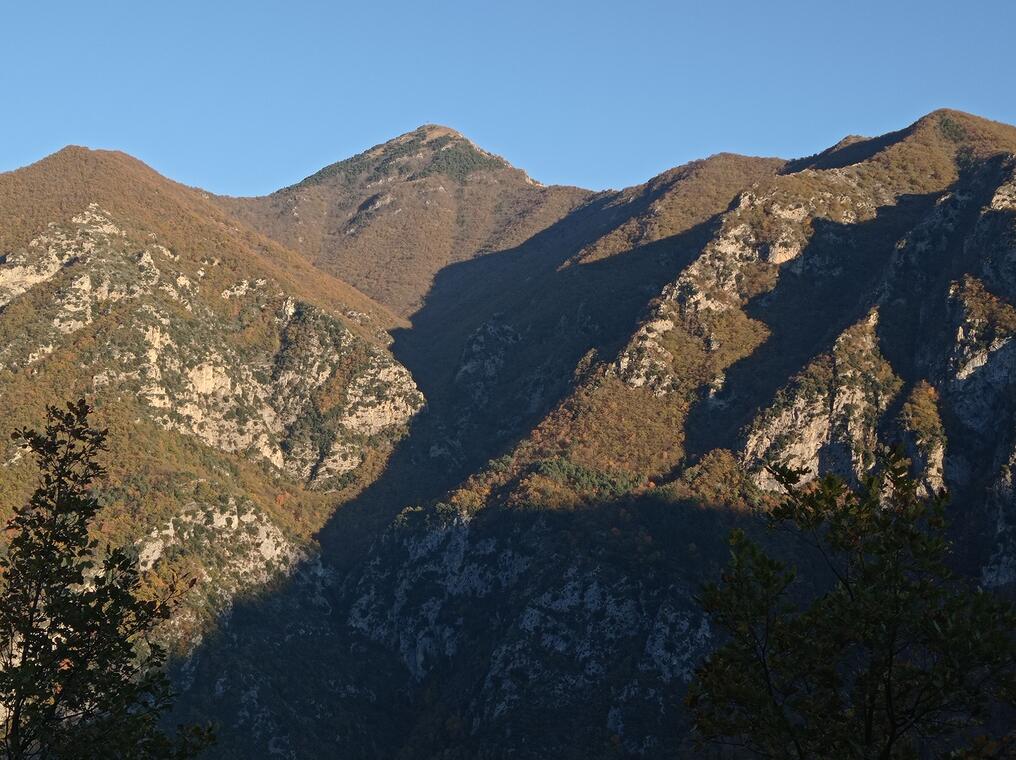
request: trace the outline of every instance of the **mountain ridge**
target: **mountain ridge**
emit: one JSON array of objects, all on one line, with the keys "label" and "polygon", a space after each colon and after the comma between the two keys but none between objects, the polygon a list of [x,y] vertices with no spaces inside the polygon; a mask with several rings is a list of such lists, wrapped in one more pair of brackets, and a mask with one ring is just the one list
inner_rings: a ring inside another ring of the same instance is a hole
[{"label": "mountain ridge", "polygon": [[[106,535],[133,544],[155,573],[188,568],[206,578],[177,627],[180,717],[219,719],[222,757],[595,757],[656,757],[683,749],[688,727],[679,700],[697,662],[717,640],[694,595],[726,562],[725,535],[738,525],[781,552],[793,551],[763,530],[765,511],[777,496],[761,464],[780,459],[809,472],[834,471],[855,482],[868,474],[880,446],[900,442],[925,490],[951,490],[960,569],[994,589],[1016,588],[1016,147],[1016,128],[942,109],[881,138],[846,138],[818,155],[790,160],[721,154],[675,167],[628,189],[598,192],[534,185],[451,130],[425,125],[261,199],[225,199],[152,177],[121,156],[78,154],[0,182],[0,407],[18,424],[30,424],[48,396],[70,390],[93,394],[125,455],[108,488]],[[0,488],[6,506],[27,480],[24,464],[5,451]]]},{"label": "mountain ridge", "polygon": [[[56,216],[78,213],[93,202],[116,210],[121,205],[126,214],[136,216],[150,229],[161,232],[171,242],[175,234],[189,234],[188,230],[163,229],[158,218],[169,219],[181,216],[200,220],[197,233],[207,236],[224,236],[240,244],[252,256],[274,268],[279,265],[265,261],[265,253],[277,257],[283,274],[292,282],[299,282],[315,290],[309,269],[300,258],[274,241],[222,214],[208,200],[211,196],[199,189],[181,185],[166,178],[144,163],[120,151],[95,150],[78,146],[68,146],[25,167],[0,174],[0,213],[18,224],[8,224],[0,234],[0,246],[7,248],[26,242]],[[334,290],[350,304],[378,314],[387,325],[398,324],[398,318],[347,284],[326,279],[327,288],[317,289],[319,298]]]}]

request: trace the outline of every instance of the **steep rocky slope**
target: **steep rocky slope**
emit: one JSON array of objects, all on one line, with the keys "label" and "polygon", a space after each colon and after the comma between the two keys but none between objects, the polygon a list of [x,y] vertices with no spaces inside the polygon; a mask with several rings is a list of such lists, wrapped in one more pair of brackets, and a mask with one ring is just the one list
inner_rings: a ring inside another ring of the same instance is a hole
[{"label": "steep rocky slope", "polygon": [[[311,573],[243,612],[188,665],[191,704],[210,709],[203,690],[212,681],[231,750],[301,757],[324,751],[351,757],[658,757],[678,749],[683,737],[680,694],[714,634],[692,600],[698,585],[724,561],[723,536],[735,523],[751,527],[774,487],[759,465],[768,458],[861,478],[882,442],[903,442],[928,489],[951,488],[963,566],[993,587],[1013,581],[1011,333],[1016,215],[1013,209],[1016,130],[954,112],[936,112],[900,132],[874,139],[851,138],[818,156],[789,163],[723,156],[676,170],[636,189],[597,196],[513,250],[469,259],[439,273],[411,329],[397,331],[395,347],[432,402],[392,466],[429,472],[430,486],[393,486],[351,506],[386,522],[405,507],[357,562],[342,562],[339,542],[326,542],[329,576]],[[286,687],[282,669],[253,674],[255,662],[290,663],[299,651],[304,687]],[[341,510],[326,529],[346,533]],[[442,494],[441,484],[469,475]]]},{"label": "steep rocky slope", "polygon": [[[336,504],[372,481],[423,401],[410,375],[389,353],[387,328],[397,321],[385,309],[348,286],[315,272],[299,257],[223,216],[196,192],[177,186],[124,155],[69,149],[24,170],[0,176],[3,257],[0,261],[0,400],[4,438],[17,425],[37,423],[45,404],[85,395],[95,403],[98,423],[111,427],[111,462],[101,529],[107,539],[137,544],[142,563],[158,577],[179,570],[200,578],[188,612],[176,621],[184,647],[240,594],[259,589],[306,554],[311,536]],[[16,448],[4,446],[0,485],[5,512],[32,487],[32,469]]]}]

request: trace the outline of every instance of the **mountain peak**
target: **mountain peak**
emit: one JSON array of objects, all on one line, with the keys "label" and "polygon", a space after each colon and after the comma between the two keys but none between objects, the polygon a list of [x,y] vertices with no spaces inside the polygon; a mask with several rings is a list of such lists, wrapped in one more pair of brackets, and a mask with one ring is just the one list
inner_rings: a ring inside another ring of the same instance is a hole
[{"label": "mountain peak", "polygon": [[294,186],[298,188],[321,184],[326,182],[347,185],[363,182],[370,184],[396,178],[412,180],[434,175],[442,175],[455,182],[463,183],[476,172],[508,170],[522,174],[505,160],[481,148],[455,130],[441,125],[425,124],[411,131],[380,144],[352,157],[327,166]]},{"label": "mountain peak", "polygon": [[69,144],[51,154],[47,157],[68,156],[76,156],[89,155],[95,152],[94,150],[86,146],[74,144]]},{"label": "mountain peak", "polygon": [[446,136],[459,139],[467,139],[458,131],[447,126],[433,123],[428,123],[420,126],[410,134],[414,134],[421,133],[425,135],[430,139]]},{"label": "mountain peak", "polygon": [[96,149],[74,144],[69,144],[16,171],[22,171],[29,170],[33,167],[48,167],[78,165],[97,164],[111,159],[122,162],[126,161],[139,165],[143,165],[140,161],[120,151]]},{"label": "mountain peak", "polygon": [[918,135],[935,133],[951,142],[971,150],[978,155],[987,155],[1002,152],[1016,152],[1016,127],[979,116],[953,109],[943,108],[933,111],[918,120],[902,132],[907,135]]},{"label": "mountain peak", "polygon": [[957,157],[963,154],[983,158],[993,155],[1016,152],[1016,127],[953,109],[941,108],[926,114],[905,128],[874,137],[849,135],[822,152],[788,162],[782,173],[792,173],[805,169],[834,169],[859,164],[881,156],[880,160],[896,163],[898,168],[906,167],[928,176],[938,173],[953,174]]},{"label": "mountain peak", "polygon": [[914,126],[923,123],[939,123],[944,119],[950,119],[987,125],[1001,125],[1001,123],[973,114],[956,109],[942,107],[934,110],[923,116],[916,121]]}]

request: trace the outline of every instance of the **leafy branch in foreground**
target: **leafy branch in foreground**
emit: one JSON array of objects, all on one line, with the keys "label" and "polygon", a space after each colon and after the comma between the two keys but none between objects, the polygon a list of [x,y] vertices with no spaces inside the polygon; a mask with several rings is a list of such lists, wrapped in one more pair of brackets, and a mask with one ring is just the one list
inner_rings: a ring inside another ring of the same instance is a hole
[{"label": "leafy branch in foreground", "polygon": [[1010,602],[971,586],[951,572],[944,514],[945,494],[922,498],[902,456],[894,452],[884,456],[879,472],[855,492],[834,475],[802,488],[798,471],[772,468],[788,495],[770,517],[773,528],[790,531],[813,550],[829,579],[808,599],[797,571],[771,557],[739,531],[731,535],[732,560],[719,583],[706,586],[701,597],[705,609],[729,637],[699,668],[686,698],[700,743],[720,743],[754,756],[776,758],[917,758],[953,753],[955,757],[1012,757],[1012,738],[988,738],[1001,710],[1011,709],[1016,692],[1016,612]]},{"label": "leafy branch in foreground", "polygon": [[105,474],[97,459],[105,449],[106,432],[89,426],[90,407],[83,401],[67,404],[66,411],[49,406],[44,431],[20,429],[12,436],[34,455],[40,470],[40,484],[28,503],[17,508],[7,527],[9,546],[0,563],[0,756],[10,760],[30,758],[192,758],[212,740],[209,729],[183,726],[173,735],[166,734],[158,723],[171,703],[172,693],[162,669],[167,653],[151,636],[155,627],[167,618],[192,583],[176,579],[158,599],[143,595],[136,557],[124,549],[107,547],[99,560],[97,543],[89,537],[89,527],[100,509],[90,485]]}]

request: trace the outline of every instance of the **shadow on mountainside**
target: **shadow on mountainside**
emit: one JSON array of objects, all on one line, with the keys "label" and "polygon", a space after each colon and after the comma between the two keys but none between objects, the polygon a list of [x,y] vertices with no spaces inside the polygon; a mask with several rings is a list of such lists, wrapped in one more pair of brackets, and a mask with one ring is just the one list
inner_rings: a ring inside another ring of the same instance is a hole
[{"label": "shadow on mountainside", "polygon": [[[693,260],[719,224],[716,216],[685,232],[590,264],[574,263],[577,253],[631,216],[631,208],[612,214],[616,197],[603,194],[514,249],[484,254],[441,270],[411,328],[395,332],[394,354],[412,373],[428,401],[378,479],[334,514],[320,533],[321,557],[306,560],[292,577],[235,606],[226,624],[209,636],[177,676],[185,695],[174,719],[217,718],[223,730],[216,757],[245,757],[459,758],[502,757],[507,746],[516,757],[584,758],[610,741],[613,708],[623,702],[620,719],[633,736],[678,737],[680,682],[658,680],[641,666],[653,639],[690,640],[691,627],[676,635],[667,626],[688,623],[689,595],[726,560],[724,537],[731,526],[750,524],[748,516],[642,492],[572,510],[487,508],[467,522],[437,507],[400,513],[407,507],[430,504],[486,462],[509,449],[573,388],[575,368],[590,354],[609,359],[635,330],[649,300]],[[753,355],[732,366],[719,401],[696,403],[688,419],[688,450],[695,455],[734,444],[741,429],[787,380],[881,299],[884,310],[918,308],[895,302],[921,294],[921,283],[906,275],[889,276],[897,241],[933,208],[937,195],[907,196],[860,225],[817,222],[810,242],[795,262],[784,267],[774,290],[748,304],[749,315],[768,324],[772,336]],[[925,371],[913,364],[914,334],[883,332],[883,351],[907,383]],[[613,614],[605,607],[584,623],[570,599],[598,598],[615,585],[621,617],[632,627],[595,628]],[[936,292],[953,272],[933,264]],[[960,269],[957,242],[947,259]],[[594,582],[573,592],[575,578]]]},{"label": "shadow on mountainside", "polygon": [[777,392],[812,359],[831,348],[834,341],[846,329],[861,319],[879,298],[878,286],[894,260],[896,242],[919,220],[932,209],[939,195],[902,196],[896,205],[880,207],[872,220],[858,224],[843,224],[821,219],[814,220],[811,240],[796,258],[782,266],[776,288],[750,301],[744,310],[749,316],[766,324],[770,332],[768,339],[750,355],[728,368],[723,389],[714,397],[701,399],[690,408],[687,424],[686,452],[693,460],[716,448],[737,449],[744,428],[760,411],[770,406]]},{"label": "shadow on mountainside", "polygon": [[[228,625],[209,637],[180,681],[191,680],[174,720],[215,719],[220,723],[220,743],[211,756],[226,758],[280,757],[339,757],[349,760],[511,757],[584,760],[612,742],[611,713],[623,714],[626,736],[634,746],[645,740],[676,748],[687,728],[679,708],[682,691],[707,642],[695,637],[705,620],[694,598],[704,580],[715,578],[726,561],[728,532],[735,527],[752,529],[760,524],[747,513],[644,494],[613,499],[582,510],[484,509],[468,523],[442,518],[438,510],[416,511],[390,529],[374,548],[372,559],[333,591],[319,586],[312,568],[305,568],[283,588],[239,604]],[[505,573],[504,557],[510,557],[514,570]]]},{"label": "shadow on mountainside", "polygon": [[969,427],[955,407],[945,375],[949,356],[956,342],[957,306],[950,297],[950,288],[969,275],[984,283],[991,297],[1016,305],[1016,291],[1013,287],[1011,256],[1004,242],[997,257],[982,247],[985,240],[1009,240],[1007,230],[1016,229],[1016,213],[987,209],[998,186],[1011,171],[1011,159],[1000,155],[969,171],[964,171],[938,209],[945,222],[928,228],[901,257],[886,281],[878,333],[881,350],[907,385],[884,416],[880,432],[887,441],[899,434],[892,427],[914,383],[929,380],[940,392],[938,408],[946,442],[946,474],[958,568],[977,574],[992,550],[991,541],[997,530],[997,515],[984,508],[985,498],[1016,444],[1016,431],[1010,423],[1016,413],[1016,399],[1008,389],[997,389],[991,433]]},{"label": "shadow on mountainside", "polygon": [[[403,508],[438,498],[486,462],[510,449],[573,387],[575,368],[589,352],[608,357],[619,349],[635,329],[647,303],[692,260],[718,224],[714,218],[680,234],[592,263],[569,264],[569,259],[612,227],[602,221],[604,199],[581,209],[516,248],[489,254],[451,265],[439,273],[422,309],[413,318],[411,328],[395,331],[392,349],[397,359],[409,369],[428,402],[380,476],[361,495],[339,508],[319,535],[326,557],[345,569],[356,563],[376,536]],[[480,368],[473,378],[462,368],[471,362]]]},{"label": "shadow on mountainside", "polygon": [[815,169],[824,170],[845,167],[864,162],[886,149],[904,140],[914,132],[914,126],[905,129],[870,138],[847,138],[836,146],[814,155],[789,161],[781,170],[780,174],[791,174],[807,169]]},{"label": "shadow on mountainside", "polygon": [[[1016,300],[1015,279],[985,257],[974,234],[975,225],[1011,228],[1013,215],[984,211],[1003,176],[1005,157],[999,157],[962,174],[945,192],[902,198],[897,206],[879,208],[876,218],[862,225],[816,224],[810,245],[792,262],[782,268],[776,288],[749,303],[745,312],[769,326],[771,337],[751,355],[730,367],[722,392],[713,399],[700,399],[690,410],[687,425],[687,451],[693,460],[716,448],[738,448],[748,424],[772,404],[777,393],[816,356],[831,349],[838,336],[878,305],[877,347],[904,385],[877,422],[880,442],[900,443],[899,415],[916,382],[928,381],[941,393],[938,405],[946,443],[945,466],[957,570],[978,575],[989,553],[997,516],[984,508],[985,498],[1016,442],[1016,432],[1010,423],[1016,408],[1010,392],[1000,391],[994,414],[997,423],[990,434],[972,428],[961,419],[948,392],[947,364],[957,336],[949,288],[969,274],[990,284],[998,298]],[[837,461],[850,460],[844,450]]]},{"label": "shadow on mountainside", "polygon": [[[514,445],[573,386],[575,367],[590,351],[608,355],[621,346],[635,329],[646,304],[691,261],[715,229],[718,216],[677,235],[586,264],[568,263],[578,252],[628,218],[632,209],[613,214],[613,197],[604,194],[516,248],[457,263],[440,272],[412,327],[395,333],[394,354],[410,370],[429,402],[394,451],[384,472],[358,496],[339,508],[320,532],[321,556],[306,560],[291,578],[235,605],[225,625],[210,635],[176,674],[183,693],[175,720],[214,717],[221,723],[223,740],[215,754],[222,757],[249,757],[251,733],[297,735],[303,747],[344,747],[349,756],[386,757],[420,714],[428,714],[432,700],[411,683],[395,642],[372,640],[351,629],[349,619],[358,577],[376,564],[366,562],[370,548],[404,508],[436,500],[475,469]],[[462,361],[473,358],[486,370],[463,380]],[[491,340],[473,340],[478,334],[504,337],[490,356]],[[331,709],[354,710],[361,713],[336,717]],[[295,740],[289,739],[276,747],[283,756]],[[474,619],[468,625],[481,629],[490,621]]]}]

